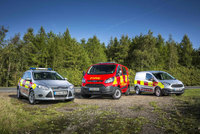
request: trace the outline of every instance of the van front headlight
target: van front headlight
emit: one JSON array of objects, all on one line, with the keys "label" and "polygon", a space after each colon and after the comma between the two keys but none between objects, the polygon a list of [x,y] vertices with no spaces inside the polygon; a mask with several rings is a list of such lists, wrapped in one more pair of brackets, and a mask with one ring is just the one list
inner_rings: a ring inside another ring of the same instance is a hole
[{"label": "van front headlight", "polygon": [[112,77],[106,80],[105,79],[105,83],[110,83],[114,82],[114,77]]},{"label": "van front headlight", "polygon": [[166,82],[162,82],[162,84],[167,86],[172,85],[170,83]]}]

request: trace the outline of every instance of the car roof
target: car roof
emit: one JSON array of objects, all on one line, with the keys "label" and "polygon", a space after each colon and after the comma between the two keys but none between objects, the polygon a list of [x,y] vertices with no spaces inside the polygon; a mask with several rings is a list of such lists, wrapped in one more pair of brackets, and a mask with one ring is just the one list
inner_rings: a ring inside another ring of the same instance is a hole
[{"label": "car roof", "polygon": [[25,72],[54,72],[56,71],[46,70],[28,70]]},{"label": "car roof", "polygon": [[139,73],[163,73],[165,71],[142,71],[140,72],[136,72]]}]

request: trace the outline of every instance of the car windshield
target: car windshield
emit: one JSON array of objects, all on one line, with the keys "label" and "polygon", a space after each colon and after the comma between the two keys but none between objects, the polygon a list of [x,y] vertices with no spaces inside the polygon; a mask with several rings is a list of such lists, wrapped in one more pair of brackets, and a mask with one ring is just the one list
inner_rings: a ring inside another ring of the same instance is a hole
[{"label": "car windshield", "polygon": [[95,65],[93,66],[89,69],[88,74],[110,74],[114,73],[116,66],[117,65]]},{"label": "car windshield", "polygon": [[62,76],[55,72],[34,72],[33,75],[34,80],[64,80],[64,78]]},{"label": "car windshield", "polygon": [[175,78],[167,73],[161,72],[157,73],[153,73],[154,76],[159,80],[175,80]]}]

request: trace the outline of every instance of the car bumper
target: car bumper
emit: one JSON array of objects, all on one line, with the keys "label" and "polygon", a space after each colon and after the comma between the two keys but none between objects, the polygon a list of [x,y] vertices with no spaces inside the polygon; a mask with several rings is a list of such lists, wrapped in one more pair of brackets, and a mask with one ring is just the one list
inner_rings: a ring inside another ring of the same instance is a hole
[{"label": "car bumper", "polygon": [[[96,95],[113,95],[115,93],[116,87],[112,86],[106,86],[108,87],[103,86],[99,87],[90,87],[84,86],[86,87],[81,87],[81,94],[85,94]],[[100,90],[98,91],[91,91],[91,88],[97,88]]]},{"label": "car bumper", "polygon": [[[64,90],[60,91],[62,90],[59,90],[55,91],[57,90],[52,91],[54,90],[47,91],[35,90],[35,99],[38,100],[69,100],[74,99],[74,90]],[[67,94],[56,95],[55,92],[61,92],[64,91],[67,91]]]},{"label": "car bumper", "polygon": [[184,88],[174,89],[169,88],[165,88],[163,89],[164,93],[169,94],[183,94],[184,92]]}]

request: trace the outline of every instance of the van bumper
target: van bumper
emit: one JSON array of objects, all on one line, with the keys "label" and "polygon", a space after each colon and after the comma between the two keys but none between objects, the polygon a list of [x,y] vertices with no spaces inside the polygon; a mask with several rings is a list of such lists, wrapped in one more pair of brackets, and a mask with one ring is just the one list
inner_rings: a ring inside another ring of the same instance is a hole
[{"label": "van bumper", "polygon": [[[113,95],[114,94],[117,87],[111,86],[106,86],[108,87],[103,86],[99,87],[90,87],[84,86],[86,87],[81,87],[81,94],[97,95]],[[94,91],[90,90],[93,88],[97,88],[100,90],[98,91]]]},{"label": "van bumper", "polygon": [[163,90],[165,94],[183,94],[184,92],[184,88],[178,89],[164,88]]}]

